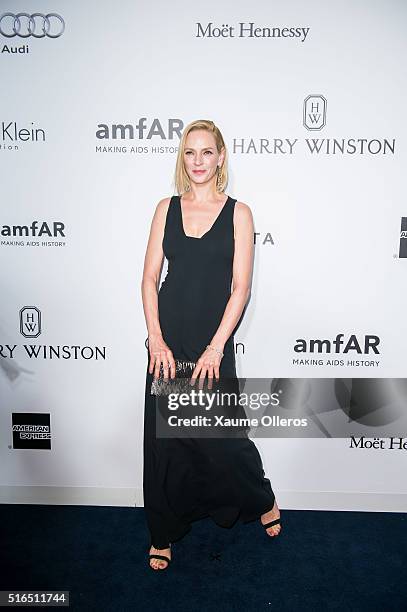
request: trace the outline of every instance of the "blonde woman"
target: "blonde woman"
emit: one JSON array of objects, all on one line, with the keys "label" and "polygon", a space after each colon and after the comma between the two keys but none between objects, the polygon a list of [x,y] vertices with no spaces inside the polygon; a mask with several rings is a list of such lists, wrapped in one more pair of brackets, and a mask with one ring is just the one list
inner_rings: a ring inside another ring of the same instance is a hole
[{"label": "blonde woman", "polygon": [[[260,519],[269,536],[277,536],[281,529],[280,514],[269,480],[265,477],[260,456],[254,443],[248,438],[218,441],[198,439],[157,438],[155,427],[156,410],[155,397],[151,391],[153,382],[162,377],[174,379],[176,362],[191,364],[193,381],[225,377],[236,377],[234,332],[249,297],[253,262],[253,220],[249,206],[225,194],[227,179],[227,151],[221,132],[212,121],[199,120],[191,123],[184,129],[180,143],[175,174],[175,184],[178,195],[162,199],[157,205],[153,218],[145,258],[142,285],[142,298],[148,333],[148,362],[146,378],[144,428],[144,463],[143,486],[145,511],[151,538],[149,553],[150,566],[154,569],[166,569],[171,561],[171,543],[181,538],[190,530],[192,521],[209,516],[220,526],[231,527],[239,517],[244,522]],[[168,261],[168,273],[157,293],[164,255]]]}]

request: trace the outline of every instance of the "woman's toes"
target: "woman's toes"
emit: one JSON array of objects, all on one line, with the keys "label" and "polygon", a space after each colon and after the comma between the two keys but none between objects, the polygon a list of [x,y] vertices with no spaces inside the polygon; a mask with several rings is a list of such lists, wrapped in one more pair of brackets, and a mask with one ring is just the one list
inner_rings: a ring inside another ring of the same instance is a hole
[{"label": "woman's toes", "polygon": [[280,533],[280,529],[278,526],[277,528],[273,533],[273,537],[278,535]]},{"label": "woman's toes", "polygon": [[[157,570],[162,570],[167,568],[168,562],[164,560],[153,558],[151,559],[150,560],[150,565],[152,569]],[[150,554],[163,554],[166,556],[170,556],[171,549],[157,549],[152,546],[151,546],[150,550]]]}]

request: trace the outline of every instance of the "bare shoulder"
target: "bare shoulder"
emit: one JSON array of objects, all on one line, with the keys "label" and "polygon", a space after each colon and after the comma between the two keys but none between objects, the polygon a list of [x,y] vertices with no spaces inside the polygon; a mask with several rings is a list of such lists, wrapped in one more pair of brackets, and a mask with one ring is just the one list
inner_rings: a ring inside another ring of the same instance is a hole
[{"label": "bare shoulder", "polygon": [[242,224],[252,223],[253,219],[252,212],[250,206],[246,203],[240,201],[236,201],[235,206],[234,219],[239,225]]},{"label": "bare shoulder", "polygon": [[152,221],[152,225],[155,229],[155,227],[163,228],[166,220],[167,213],[171,199],[171,197],[165,197],[160,200],[157,204],[155,209]]},{"label": "bare shoulder", "polygon": [[161,199],[156,206],[156,214],[160,216],[165,216],[168,210],[169,205],[171,200],[171,197],[166,197],[162,199]]}]

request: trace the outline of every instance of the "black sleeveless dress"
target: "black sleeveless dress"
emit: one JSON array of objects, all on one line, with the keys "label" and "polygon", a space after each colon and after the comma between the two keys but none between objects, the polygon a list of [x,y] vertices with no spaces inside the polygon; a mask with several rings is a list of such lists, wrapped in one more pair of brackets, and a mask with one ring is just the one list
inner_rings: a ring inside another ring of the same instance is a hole
[{"label": "black sleeveless dress", "polygon": [[[143,480],[144,506],[152,544],[157,548],[166,548],[170,543],[183,537],[190,529],[193,521],[209,516],[220,526],[231,527],[238,519],[247,522],[258,518],[273,507],[275,498],[269,480],[265,476],[260,456],[255,445],[248,437],[227,439],[195,438],[156,438],[155,419],[155,396],[150,393],[153,375],[148,372],[149,355],[147,351],[147,372],[146,376],[143,453],[144,457]],[[168,207],[163,240],[163,252],[168,261],[168,271],[158,293],[159,322],[164,340],[172,351],[174,358],[196,362],[209,343],[218,328],[231,293],[234,247],[234,230],[233,219],[235,200],[229,196],[211,228],[200,238],[187,236],[184,231],[180,196],[173,196]],[[224,346],[224,355],[220,364],[220,377],[236,378],[234,338],[233,332]]]}]

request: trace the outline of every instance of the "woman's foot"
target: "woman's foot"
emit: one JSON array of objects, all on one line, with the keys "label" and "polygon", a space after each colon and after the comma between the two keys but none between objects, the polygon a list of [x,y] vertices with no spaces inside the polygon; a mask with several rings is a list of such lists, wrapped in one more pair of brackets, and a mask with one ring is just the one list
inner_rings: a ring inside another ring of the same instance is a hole
[{"label": "woman's foot", "polygon": [[[273,507],[274,508],[261,516],[261,523],[264,525],[272,521],[280,518],[280,514],[276,500]],[[277,536],[280,532],[281,528],[281,524],[276,524],[266,529],[266,533],[272,537]]]},{"label": "woman's foot", "polygon": [[[169,563],[165,560],[152,558],[150,561],[150,565],[154,570],[161,569],[166,569]],[[162,555],[168,557],[171,561],[171,549],[169,548],[162,549],[158,549],[153,546],[152,545],[148,554],[155,554]]]}]

